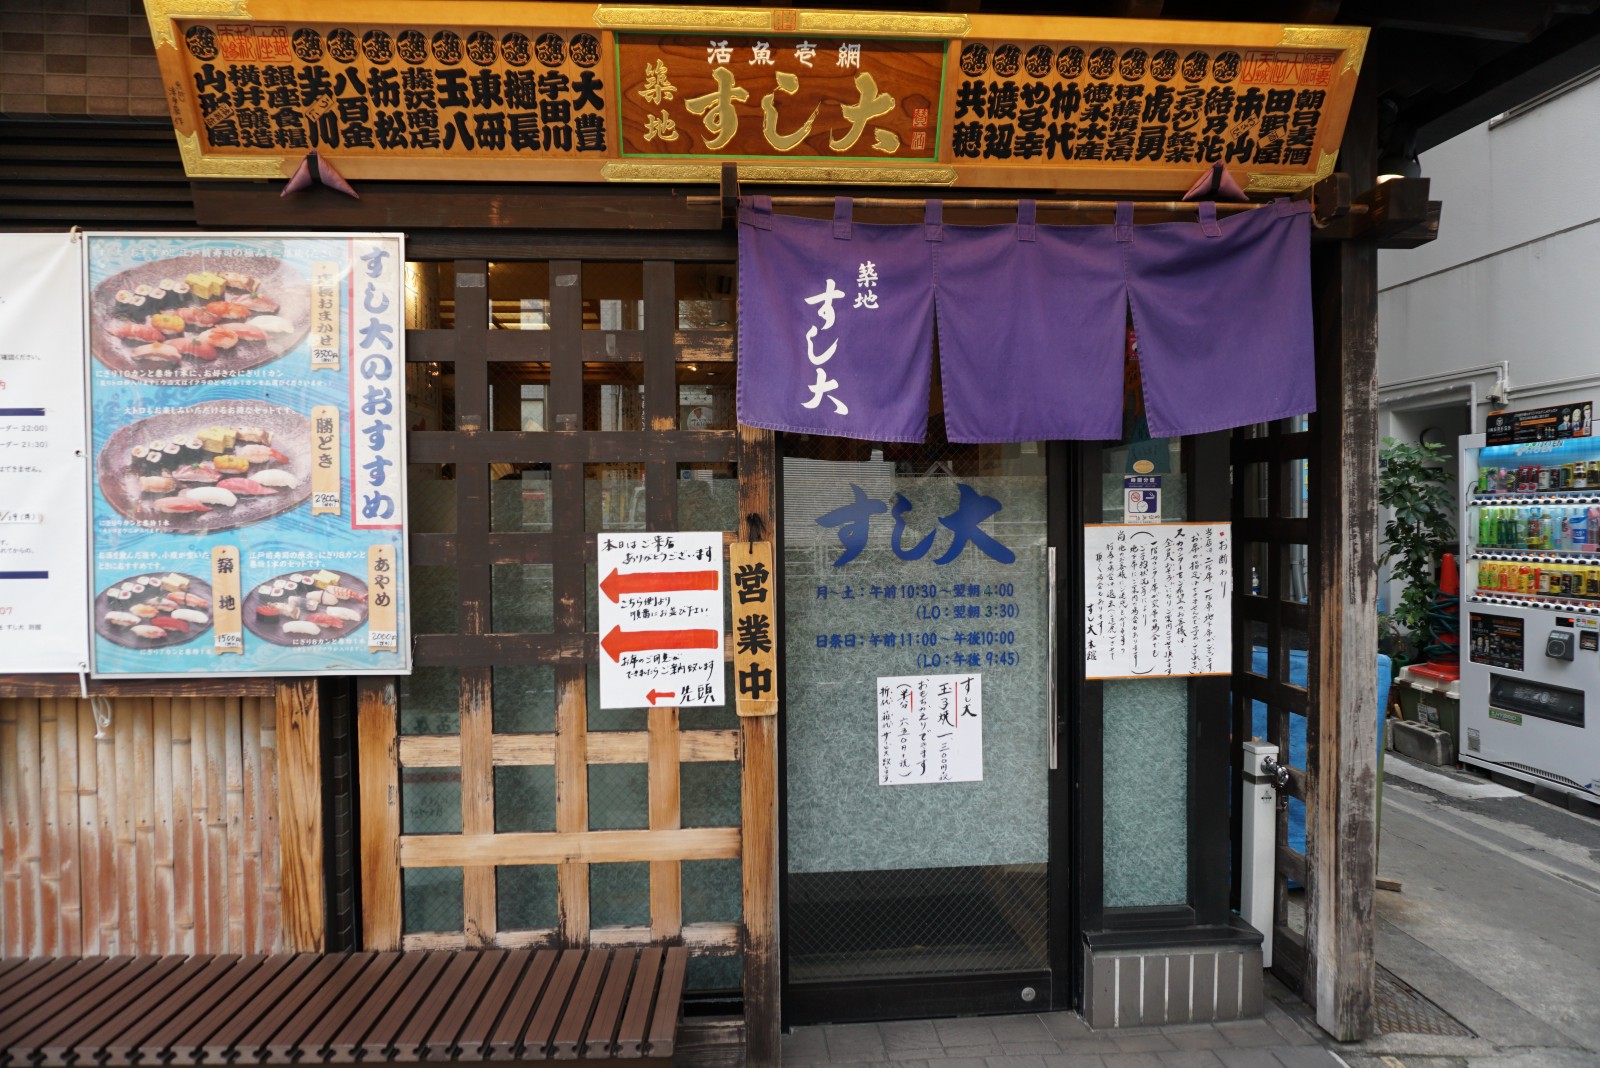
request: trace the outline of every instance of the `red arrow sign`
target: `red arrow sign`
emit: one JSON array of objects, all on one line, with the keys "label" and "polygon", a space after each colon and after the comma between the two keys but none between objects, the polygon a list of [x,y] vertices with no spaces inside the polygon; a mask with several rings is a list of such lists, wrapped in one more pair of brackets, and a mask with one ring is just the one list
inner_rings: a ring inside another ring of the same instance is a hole
[{"label": "red arrow sign", "polygon": [[674,572],[639,572],[622,575],[614,568],[600,584],[600,588],[614,603],[618,603],[621,595],[628,594],[686,591],[715,591],[718,587],[718,572],[713,570]]},{"label": "red arrow sign", "polygon": [[716,649],[720,635],[716,630],[708,629],[623,631],[619,626],[615,626],[600,641],[601,648],[615,661],[619,662],[621,653],[673,649]]},{"label": "red arrow sign", "polygon": [[647,695],[648,702],[653,706],[657,703],[657,698],[670,699],[676,697],[676,691],[657,691],[652,689]]}]

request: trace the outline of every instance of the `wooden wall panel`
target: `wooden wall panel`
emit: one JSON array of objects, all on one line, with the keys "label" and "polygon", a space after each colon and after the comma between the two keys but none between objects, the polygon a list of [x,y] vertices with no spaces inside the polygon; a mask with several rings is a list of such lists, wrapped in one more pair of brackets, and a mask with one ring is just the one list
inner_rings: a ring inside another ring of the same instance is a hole
[{"label": "wooden wall panel", "polygon": [[268,953],[285,949],[280,903],[277,733],[271,701],[258,698],[139,698],[111,700],[111,727],[99,732],[91,702],[65,698],[0,698],[0,956],[156,953]]}]

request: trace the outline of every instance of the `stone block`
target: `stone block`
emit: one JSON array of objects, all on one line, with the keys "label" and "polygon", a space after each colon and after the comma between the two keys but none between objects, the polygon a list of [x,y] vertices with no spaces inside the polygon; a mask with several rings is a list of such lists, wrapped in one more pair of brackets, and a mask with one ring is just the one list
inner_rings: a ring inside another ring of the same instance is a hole
[{"label": "stone block", "polygon": [[1392,727],[1396,751],[1405,756],[1436,766],[1449,766],[1454,764],[1456,755],[1454,740],[1449,732],[1427,723],[1402,720],[1389,720]]}]

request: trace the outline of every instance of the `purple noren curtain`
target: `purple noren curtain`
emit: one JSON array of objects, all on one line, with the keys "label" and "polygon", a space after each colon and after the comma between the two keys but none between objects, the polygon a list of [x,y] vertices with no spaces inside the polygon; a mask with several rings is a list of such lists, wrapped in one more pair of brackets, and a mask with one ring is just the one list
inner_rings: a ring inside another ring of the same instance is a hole
[{"label": "purple noren curtain", "polygon": [[925,438],[936,296],[947,435],[952,442],[1006,442],[1036,439],[1117,440],[1121,435],[1124,329],[1130,307],[1139,344],[1150,433],[1160,437],[1207,432],[1309,412],[1315,405],[1309,254],[1310,204],[1284,200],[1219,221],[1212,203],[1201,203],[1199,221],[1133,226],[1131,204],[1120,205],[1114,226],[1040,226],[1031,201],[1019,202],[1019,223],[1007,226],[941,226],[939,201],[929,201],[924,225],[853,224],[848,199],[838,198],[833,221],[773,215],[769,198],[756,197],[740,208],[738,418],[747,425],[876,441],[920,441]]},{"label": "purple noren curtain", "polygon": [[1037,226],[1034,201],[1021,201],[1015,226],[946,226],[935,247],[939,355],[948,441],[965,443],[1008,442],[1047,439],[1119,439],[1121,432],[1126,293],[1119,247],[1109,226]]},{"label": "purple noren curtain", "polygon": [[932,353],[933,313],[932,264],[922,226],[852,223],[849,198],[838,198],[833,222],[772,214],[769,197],[757,197],[740,209],[738,418],[744,425],[875,441],[922,442],[926,433]]},{"label": "purple noren curtain", "polygon": [[[1310,412],[1315,409],[1314,344],[1310,290],[1310,203],[1278,200],[1268,206],[1217,220],[1214,204],[1202,203],[1200,221],[1126,227],[1127,275],[1151,436],[1165,437],[1208,432]],[[1131,207],[1118,213],[1131,221]]]}]

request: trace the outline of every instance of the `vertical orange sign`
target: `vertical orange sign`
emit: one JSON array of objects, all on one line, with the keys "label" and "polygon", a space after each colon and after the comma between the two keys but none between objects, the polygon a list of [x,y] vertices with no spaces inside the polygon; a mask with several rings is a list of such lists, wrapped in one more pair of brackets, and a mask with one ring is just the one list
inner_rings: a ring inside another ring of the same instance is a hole
[{"label": "vertical orange sign", "polygon": [[312,408],[312,515],[342,514],[339,421],[339,410],[333,405],[319,405]]},{"label": "vertical orange sign", "polygon": [[368,552],[368,632],[369,652],[398,651],[399,639],[397,628],[397,570],[395,549],[391,544],[371,545]]},{"label": "vertical orange sign", "polygon": [[225,545],[212,548],[211,581],[213,604],[213,618],[214,649],[217,654],[243,653],[242,626],[242,605],[240,573],[240,554],[237,546]]},{"label": "vertical orange sign", "polygon": [[771,716],[777,713],[775,654],[777,613],[773,572],[773,548],[770,542],[735,542],[729,546],[730,580],[729,584],[733,624],[733,657],[737,714],[741,716]]},{"label": "vertical orange sign", "polygon": [[337,372],[341,368],[340,335],[340,287],[342,279],[340,264],[330,261],[318,261],[313,264],[312,274],[313,288],[311,315],[311,370],[329,370]]}]

